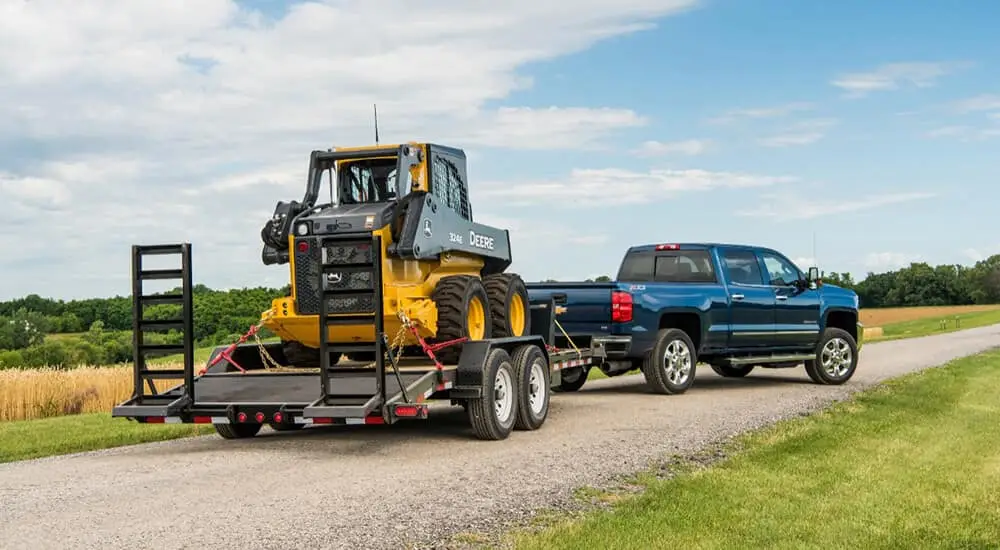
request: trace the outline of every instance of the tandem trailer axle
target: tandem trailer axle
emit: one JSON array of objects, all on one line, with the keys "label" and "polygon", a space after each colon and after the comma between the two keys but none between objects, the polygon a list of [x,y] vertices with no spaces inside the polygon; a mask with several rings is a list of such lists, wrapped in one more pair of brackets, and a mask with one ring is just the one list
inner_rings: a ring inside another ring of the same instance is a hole
[{"label": "tandem trailer axle", "polygon": [[[430,401],[445,400],[464,406],[476,437],[487,440],[505,440],[513,429],[532,430],[542,427],[548,415],[550,390],[559,386],[563,372],[581,373],[605,360],[604,342],[596,338],[586,349],[556,349],[553,344],[558,325],[554,300],[530,302],[530,335],[465,342],[457,362],[448,365],[433,358],[433,350],[425,356],[395,356],[382,327],[381,316],[376,316],[375,360],[368,364],[322,360],[320,368],[301,368],[291,365],[280,343],[244,343],[216,348],[201,372],[196,373],[194,362],[191,244],[182,244],[139,246],[132,247],[134,388],[132,397],[114,408],[111,415],[148,423],[183,423],[212,424],[225,439],[254,437],[265,424],[278,431],[293,431],[308,425],[390,425],[402,419],[427,419]],[[144,320],[144,307],[156,304],[181,305],[180,317],[167,320]],[[145,295],[143,281],[180,279],[180,294]],[[143,259],[148,255],[180,255],[179,270],[143,269]],[[182,332],[181,345],[146,344],[145,332],[174,329]],[[180,353],[183,358],[183,369],[166,370],[151,368],[146,361],[150,356]],[[183,380],[162,391],[157,390],[155,381],[163,379]],[[322,345],[326,353],[341,353]],[[324,345],[326,330],[319,330]]]}]

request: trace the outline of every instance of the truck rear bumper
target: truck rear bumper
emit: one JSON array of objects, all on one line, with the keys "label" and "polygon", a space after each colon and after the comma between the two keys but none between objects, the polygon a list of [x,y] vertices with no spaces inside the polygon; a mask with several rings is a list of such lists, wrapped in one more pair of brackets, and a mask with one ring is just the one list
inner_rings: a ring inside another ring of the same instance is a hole
[{"label": "truck rear bumper", "polygon": [[623,359],[627,358],[631,350],[632,344],[632,336],[612,336],[595,336],[593,339],[593,347],[600,346],[604,351],[606,359]]}]

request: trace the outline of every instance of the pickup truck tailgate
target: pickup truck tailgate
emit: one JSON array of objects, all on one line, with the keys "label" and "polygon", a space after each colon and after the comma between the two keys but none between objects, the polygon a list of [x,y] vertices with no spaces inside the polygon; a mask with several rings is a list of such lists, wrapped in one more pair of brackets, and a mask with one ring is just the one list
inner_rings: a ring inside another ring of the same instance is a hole
[{"label": "pickup truck tailgate", "polygon": [[611,314],[611,301],[612,291],[618,287],[613,283],[595,283],[591,282],[561,283],[531,283],[526,285],[531,301],[540,300],[555,299],[556,305],[565,307],[566,311],[557,317],[558,323],[567,331],[577,344],[586,343],[591,336],[610,334]]}]

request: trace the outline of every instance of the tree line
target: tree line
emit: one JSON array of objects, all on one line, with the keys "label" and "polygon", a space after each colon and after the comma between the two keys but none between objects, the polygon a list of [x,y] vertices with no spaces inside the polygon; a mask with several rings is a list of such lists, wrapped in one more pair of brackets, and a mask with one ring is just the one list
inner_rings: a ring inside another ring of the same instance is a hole
[{"label": "tree line", "polygon": [[[30,295],[25,297],[0,303],[0,368],[115,363],[132,361],[132,298],[123,296],[64,301]],[[933,266],[926,263],[913,263],[901,269],[879,273],[869,272],[861,281],[855,281],[850,273],[831,272],[823,275],[825,282],[849,288],[858,293],[862,308],[963,305],[1000,303],[1000,253],[969,266],[949,264]],[[197,284],[193,289],[194,338],[197,346],[225,345],[233,342],[259,320],[261,312],[269,308],[272,300],[289,294],[290,287],[276,288],[259,287],[220,291]],[[179,306],[159,305],[145,309],[145,319],[163,319],[180,316]],[[163,334],[147,333],[146,338],[149,343],[180,343],[181,334],[174,332]],[[601,276],[588,281],[609,282],[611,277]],[[74,334],[64,338],[52,337],[59,334]],[[264,331],[262,337],[272,336]]]}]

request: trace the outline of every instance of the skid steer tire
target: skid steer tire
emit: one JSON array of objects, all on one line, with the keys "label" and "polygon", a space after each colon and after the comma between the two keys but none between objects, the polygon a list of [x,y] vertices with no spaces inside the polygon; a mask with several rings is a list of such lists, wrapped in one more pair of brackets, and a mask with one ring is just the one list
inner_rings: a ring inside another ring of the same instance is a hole
[{"label": "skid steer tire", "polygon": [[[444,342],[461,338],[472,340],[484,340],[493,337],[488,295],[481,279],[466,274],[441,278],[432,294],[432,298],[437,308],[437,330],[436,337],[428,340],[431,344]],[[457,363],[461,354],[462,344],[457,344],[438,350],[435,354],[443,363]]]},{"label": "skid steer tire", "polygon": [[235,424],[215,424],[213,425],[218,434],[225,439],[235,439],[250,438],[256,436],[262,428],[263,424],[253,423]]},{"label": "skid steer tire", "polygon": [[520,430],[536,430],[544,424],[549,410],[550,386],[550,366],[545,356],[539,347],[535,345],[522,345],[515,349],[512,359],[515,370],[518,401],[519,405],[516,416],[515,429]]},{"label": "skid steer tire", "polygon": [[492,334],[493,338],[516,337],[530,334],[530,310],[528,293],[524,282],[518,274],[501,273],[484,277],[483,282],[489,298],[489,305],[492,318]]},{"label": "skid steer tire", "polygon": [[[320,368],[320,353],[319,349],[306,346],[298,342],[290,341],[282,341],[282,348],[289,366],[301,368]],[[333,366],[339,362],[340,356],[331,354],[330,361],[330,365]]]},{"label": "skid steer tire", "polygon": [[477,438],[483,440],[502,440],[507,438],[514,428],[518,415],[518,409],[521,405],[518,400],[517,381],[517,373],[509,354],[501,348],[495,348],[489,354],[484,362],[482,376],[483,384],[481,397],[468,400],[467,412],[470,423]]}]

